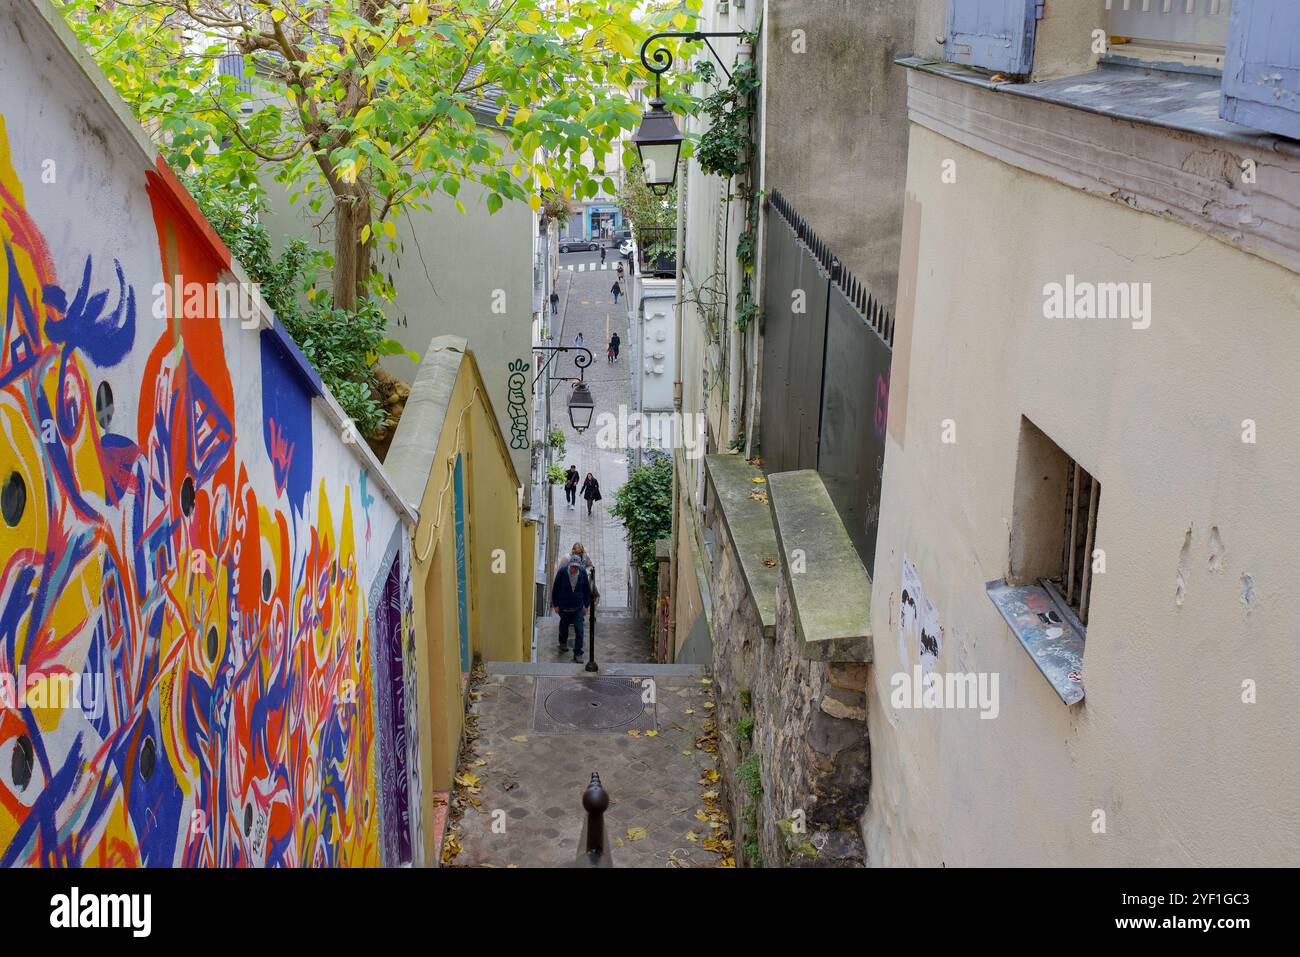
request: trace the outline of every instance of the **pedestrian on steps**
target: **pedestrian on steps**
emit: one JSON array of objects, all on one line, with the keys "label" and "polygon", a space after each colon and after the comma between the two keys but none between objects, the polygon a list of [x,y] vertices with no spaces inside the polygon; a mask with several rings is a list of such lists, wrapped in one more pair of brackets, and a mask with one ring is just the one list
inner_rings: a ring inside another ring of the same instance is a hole
[{"label": "pedestrian on steps", "polygon": [[[577,557],[588,576],[592,603],[598,602],[600,594],[597,584],[594,566],[582,543],[575,541],[569,554],[570,558]],[[563,563],[567,565],[568,559]]]},{"label": "pedestrian on steps", "polygon": [[575,465],[571,464],[568,469],[565,480],[564,487],[566,499],[570,508],[576,507],[576,497],[580,479],[580,474]]},{"label": "pedestrian on steps", "polygon": [[601,500],[602,497],[598,481],[594,475],[590,471],[587,475],[582,487],[582,496],[587,502],[588,514],[590,517],[594,502]]},{"label": "pedestrian on steps", "polygon": [[559,615],[558,644],[561,650],[568,650],[568,628],[573,627],[575,634],[573,661],[580,662],[583,652],[585,610],[592,603],[589,578],[577,556],[570,555],[568,565],[558,570],[552,587],[551,598],[553,611]]}]

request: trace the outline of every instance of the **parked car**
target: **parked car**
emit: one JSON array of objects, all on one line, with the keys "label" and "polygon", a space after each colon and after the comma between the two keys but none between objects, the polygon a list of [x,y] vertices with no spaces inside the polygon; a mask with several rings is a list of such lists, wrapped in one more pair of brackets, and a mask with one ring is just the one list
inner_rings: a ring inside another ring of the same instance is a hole
[{"label": "parked car", "polygon": [[626,258],[631,258],[634,250],[634,242],[629,238],[621,240],[618,248],[620,255]]},{"label": "parked car", "polygon": [[560,253],[568,253],[572,251],[594,251],[599,248],[599,244],[591,241],[577,240],[568,240],[560,243],[559,248]]}]

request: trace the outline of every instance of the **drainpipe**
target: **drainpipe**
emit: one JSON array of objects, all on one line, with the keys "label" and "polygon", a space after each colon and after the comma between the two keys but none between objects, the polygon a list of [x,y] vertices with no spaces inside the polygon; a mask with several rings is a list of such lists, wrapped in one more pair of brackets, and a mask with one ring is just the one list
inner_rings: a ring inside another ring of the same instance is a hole
[{"label": "drainpipe", "polygon": [[[677,178],[678,183],[676,213],[675,262],[675,352],[674,411],[680,426],[683,403],[682,359],[684,272],[684,199],[687,183],[688,167],[686,162],[679,159]],[[668,646],[675,653],[676,604],[675,599],[681,524],[678,488],[678,479],[682,471],[682,463],[679,457],[679,448],[675,444],[673,451],[672,543],[669,566],[670,584],[667,592],[669,601]],[[657,607],[651,611],[656,618],[655,631],[658,632]]]}]

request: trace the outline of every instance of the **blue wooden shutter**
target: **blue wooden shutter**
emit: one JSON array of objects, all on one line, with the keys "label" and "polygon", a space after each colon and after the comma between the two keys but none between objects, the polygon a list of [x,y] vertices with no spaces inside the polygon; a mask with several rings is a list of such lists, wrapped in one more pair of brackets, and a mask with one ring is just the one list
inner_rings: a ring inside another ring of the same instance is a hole
[{"label": "blue wooden shutter", "polygon": [[1037,13],[1041,0],[949,0],[947,31],[944,47],[944,60],[1010,74],[1028,74],[1032,69]]},{"label": "blue wooden shutter", "polygon": [[1229,121],[1294,138],[1300,138],[1300,3],[1295,0],[1253,0],[1233,4],[1224,70],[1220,115]]}]

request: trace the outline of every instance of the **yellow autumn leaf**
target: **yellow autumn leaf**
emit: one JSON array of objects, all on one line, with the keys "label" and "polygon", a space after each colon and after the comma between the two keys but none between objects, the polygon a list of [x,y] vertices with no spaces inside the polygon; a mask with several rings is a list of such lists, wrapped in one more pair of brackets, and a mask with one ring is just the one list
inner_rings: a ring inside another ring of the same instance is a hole
[{"label": "yellow autumn leaf", "polygon": [[274,22],[278,23],[285,19],[286,15],[285,11],[278,9],[271,10],[271,16]]},{"label": "yellow autumn leaf", "polygon": [[658,732],[654,730],[649,730],[645,732],[647,737],[654,737],[658,736]]},{"label": "yellow autumn leaf", "polygon": [[634,729],[628,731],[628,736],[633,737],[640,737],[640,731]]},{"label": "yellow autumn leaf", "polygon": [[761,477],[756,477],[751,480],[755,484],[765,484],[765,478]]},{"label": "yellow autumn leaf", "polygon": [[428,9],[427,4],[424,0],[420,0],[413,4],[410,13],[410,19],[413,25],[417,26],[424,26],[428,20]]},{"label": "yellow autumn leaf", "polygon": [[396,228],[395,223],[391,220],[383,222],[383,232],[390,238],[396,238]]},{"label": "yellow autumn leaf", "polygon": [[534,194],[529,197],[528,202],[531,209],[535,212],[539,211],[542,205],[542,201],[540,197]]},{"label": "yellow autumn leaf", "polygon": [[629,841],[633,842],[646,838],[646,829],[641,827],[633,827],[626,830],[626,835]]}]

